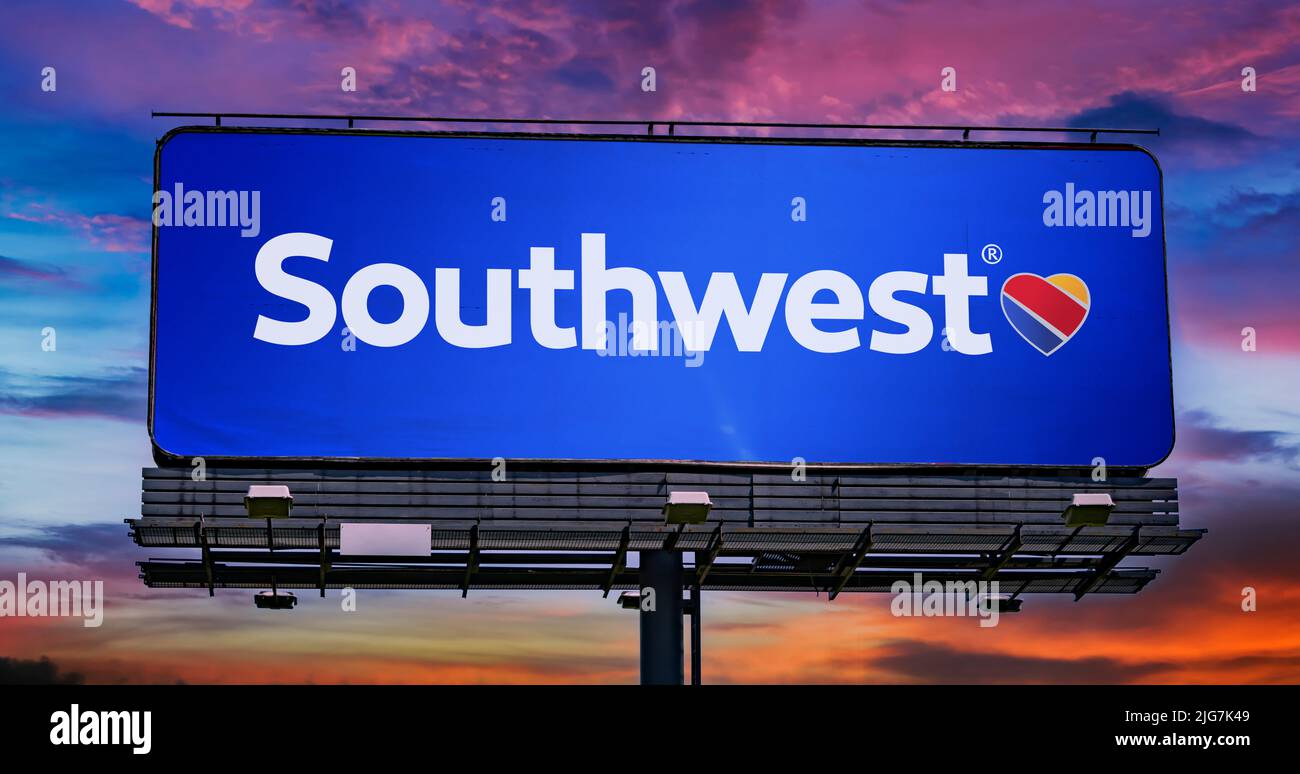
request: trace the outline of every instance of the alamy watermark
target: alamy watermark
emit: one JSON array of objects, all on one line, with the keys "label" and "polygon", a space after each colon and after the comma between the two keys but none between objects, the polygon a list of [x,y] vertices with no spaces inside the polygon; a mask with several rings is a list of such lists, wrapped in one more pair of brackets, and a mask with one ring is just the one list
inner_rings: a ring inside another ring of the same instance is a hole
[{"label": "alamy watermark", "polygon": [[915,572],[912,581],[900,580],[891,584],[891,592],[895,595],[890,606],[891,613],[897,617],[978,617],[980,628],[996,627],[999,619],[999,582],[978,580],[950,581],[924,580],[921,572]]},{"label": "alamy watermark", "polygon": [[153,206],[153,224],[157,227],[239,227],[241,237],[257,237],[260,233],[260,190],[231,190],[185,190],[183,184],[178,182],[172,191],[162,189],[155,191],[152,198]]},{"label": "alamy watermark", "polygon": [[16,581],[0,580],[0,617],[82,617],[84,627],[97,628],[103,623],[103,580],[75,580],[28,581],[26,574],[19,572]]},{"label": "alamy watermark", "polygon": [[601,326],[601,340],[604,344],[595,351],[600,357],[679,357],[684,359],[684,365],[689,368],[702,366],[705,353],[703,349],[691,349],[689,343],[693,340],[693,323],[661,320],[654,324],[638,320],[630,320],[627,313],[619,313],[617,322],[606,320]]},{"label": "alamy watermark", "polygon": [[51,728],[49,738],[51,745],[131,745],[133,754],[148,754],[151,750],[151,711],[104,711],[82,710],[78,704],[72,704],[68,711],[56,711],[50,715]]},{"label": "alamy watermark", "polygon": [[1152,190],[1077,190],[1074,182],[1066,182],[1064,191],[1052,189],[1044,193],[1042,201],[1045,206],[1042,217],[1043,224],[1048,227],[1112,227],[1131,228],[1131,237],[1140,238],[1150,236],[1153,212],[1152,205]]}]

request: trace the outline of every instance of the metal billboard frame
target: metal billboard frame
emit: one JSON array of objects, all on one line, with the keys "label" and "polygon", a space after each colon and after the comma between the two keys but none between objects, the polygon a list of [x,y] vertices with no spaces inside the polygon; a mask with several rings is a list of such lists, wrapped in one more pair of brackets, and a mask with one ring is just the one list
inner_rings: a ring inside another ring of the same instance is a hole
[{"label": "metal billboard frame", "polygon": [[[152,227],[148,428],[157,467],[142,470],[141,517],[125,519],[138,546],[198,552],[196,557],[140,560],[140,578],[150,588],[277,589],[417,588],[453,591],[554,589],[637,593],[647,586],[661,590],[662,611],[640,611],[642,683],[683,682],[683,615],[691,616],[691,683],[700,683],[701,597],[704,590],[815,592],[833,600],[843,593],[883,593],[918,571],[933,579],[996,580],[1005,587],[1011,613],[1025,594],[1131,594],[1142,590],[1160,570],[1119,565],[1131,557],[1181,555],[1206,533],[1180,526],[1176,480],[1144,478],[1148,467],[1111,468],[1109,477],[1096,481],[1080,467],[954,465],[808,464],[802,481],[783,463],[670,460],[510,460],[506,479],[492,478],[487,459],[203,458],[207,476],[195,481],[189,466],[196,458],[174,455],[158,446],[153,435],[158,228]],[[161,150],[167,139],[183,132],[277,133],[657,142],[1044,149],[1139,150],[1156,162],[1163,204],[1163,174],[1153,154],[1138,145],[1096,142],[1100,134],[1159,135],[1159,129],[618,120],[506,119],[354,115],[154,112],[155,118],[212,118],[213,126],[178,126],[160,137],[154,157],[154,185],[159,183]],[[340,549],[343,523],[429,525],[431,544],[406,556],[343,556]],[[962,140],[769,137],[676,134],[685,129],[960,132]],[[400,131],[357,128],[357,122],[643,128],[646,135],[501,131]],[[241,514],[240,493],[257,484],[289,485],[296,502],[291,518],[260,520]],[[669,525],[658,511],[670,493],[688,489],[709,491],[717,505],[701,525]],[[1072,496],[1081,493],[1108,493],[1116,505],[1105,525],[1066,523]],[[1088,134],[1090,142],[970,141],[971,132]],[[228,126],[222,119],[346,122],[346,128]],[[1162,218],[1166,322],[1169,329],[1167,252]]]},{"label": "metal billboard frame", "polygon": [[[153,112],[153,117],[213,118],[214,125],[188,125],[171,128],[158,139],[155,146],[153,187],[159,189],[162,150],[168,140],[182,133],[287,134],[541,140],[729,144],[855,146],[868,147],[938,147],[982,149],[1137,151],[1146,154],[1156,166],[1162,212],[1164,199],[1163,170],[1153,152],[1135,143],[1097,143],[1099,134],[1159,135],[1159,129],[863,124],[727,122],[600,119],[502,119],[376,116],[344,114],[298,114],[179,112]],[[158,226],[151,222],[151,288],[147,426],[154,461],[161,465],[182,465],[199,456],[208,462],[221,465],[318,466],[326,465],[433,468],[442,467],[480,467],[492,462],[487,458],[463,458],[233,457],[176,454],[159,446],[154,433],[157,304]],[[858,138],[759,137],[726,135],[676,135],[677,126],[761,129],[812,129],[828,131],[961,131],[963,140],[878,140]],[[355,128],[357,121],[534,125],[553,126],[647,127],[647,134],[595,134],[501,131],[405,131]],[[679,459],[554,459],[511,458],[513,464],[580,467],[588,466],[627,467],[652,470],[678,466],[729,469],[789,469],[788,463],[760,461],[714,461]],[[837,461],[808,463],[809,470],[882,471],[975,469],[989,471],[1079,472],[1088,468],[1050,465],[989,465],[957,462],[928,465]],[[1161,219],[1161,245],[1172,433],[1169,448],[1161,458],[1146,465],[1117,467],[1120,473],[1141,473],[1166,461],[1176,444],[1177,424],[1173,409],[1172,342],[1168,288],[1168,266],[1165,224]],[[1014,133],[1081,133],[1090,135],[1090,142],[968,141],[971,131]],[[345,121],[348,127],[223,126],[222,118],[282,121]],[[667,127],[669,134],[654,134],[657,126]]]}]

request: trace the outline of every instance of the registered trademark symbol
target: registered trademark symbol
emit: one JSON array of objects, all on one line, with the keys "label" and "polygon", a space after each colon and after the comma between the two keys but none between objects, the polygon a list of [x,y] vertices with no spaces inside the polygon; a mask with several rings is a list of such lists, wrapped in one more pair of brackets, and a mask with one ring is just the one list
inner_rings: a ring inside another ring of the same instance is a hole
[{"label": "registered trademark symbol", "polygon": [[989,264],[997,264],[1002,260],[1003,254],[1002,250],[998,245],[990,243],[984,246],[981,253],[982,259]]}]

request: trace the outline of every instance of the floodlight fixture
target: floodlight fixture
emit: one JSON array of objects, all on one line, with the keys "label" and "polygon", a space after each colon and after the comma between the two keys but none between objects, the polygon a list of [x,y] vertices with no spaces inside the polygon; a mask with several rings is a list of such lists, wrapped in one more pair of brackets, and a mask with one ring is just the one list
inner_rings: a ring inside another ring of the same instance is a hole
[{"label": "floodlight fixture", "polygon": [[666,524],[698,524],[705,521],[712,507],[712,503],[708,493],[703,491],[675,491],[669,493],[668,501],[662,509]]},{"label": "floodlight fixture", "polygon": [[248,517],[253,518],[289,518],[293,498],[287,486],[283,485],[250,485],[244,502]]},{"label": "floodlight fixture", "polygon": [[271,579],[271,590],[260,592],[254,595],[255,606],[260,609],[287,610],[295,607],[297,600],[296,595],[289,592],[279,593],[274,574]]},{"label": "floodlight fixture", "polygon": [[256,607],[262,609],[286,610],[295,608],[297,599],[295,594],[287,592],[282,593],[275,591],[263,591],[254,595],[254,602]]},{"label": "floodlight fixture", "polygon": [[1066,525],[1071,527],[1080,526],[1103,526],[1107,524],[1109,517],[1115,506],[1111,493],[1074,493],[1071,503],[1062,514]]},{"label": "floodlight fixture", "polygon": [[987,600],[989,608],[996,609],[999,614],[1011,614],[1021,612],[1023,600],[1017,598],[1004,596],[995,596]]},{"label": "floodlight fixture", "polygon": [[623,609],[634,610],[640,610],[641,596],[640,591],[623,591],[618,598],[618,603]]}]

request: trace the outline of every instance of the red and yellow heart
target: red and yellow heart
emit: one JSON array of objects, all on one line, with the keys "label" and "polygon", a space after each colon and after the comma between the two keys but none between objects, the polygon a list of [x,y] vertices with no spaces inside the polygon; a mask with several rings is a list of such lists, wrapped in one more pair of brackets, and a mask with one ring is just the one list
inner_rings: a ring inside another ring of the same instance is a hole
[{"label": "red and yellow heart", "polygon": [[1045,278],[1035,274],[1021,273],[1009,277],[1002,286],[1001,301],[1004,314],[1015,330],[1032,346],[1045,355],[1050,355],[1073,337],[1083,325],[1090,308],[1090,293],[1084,281],[1073,274],[1056,274]]}]

